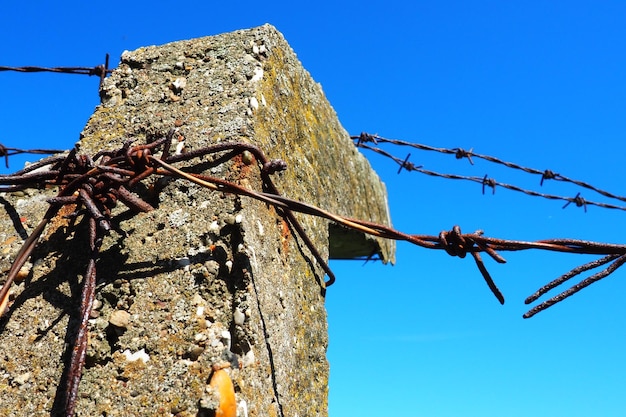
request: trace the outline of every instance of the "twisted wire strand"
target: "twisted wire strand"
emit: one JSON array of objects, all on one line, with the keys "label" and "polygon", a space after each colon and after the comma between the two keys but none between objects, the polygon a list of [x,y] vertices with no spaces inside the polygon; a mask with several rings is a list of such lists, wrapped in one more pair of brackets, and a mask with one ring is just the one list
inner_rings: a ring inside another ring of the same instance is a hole
[{"label": "twisted wire strand", "polygon": [[[402,159],[397,157],[385,150],[362,143],[357,142],[356,146],[379,154],[392,160],[399,165],[398,173],[403,169],[410,171],[415,171],[427,175],[447,179],[471,181],[482,185],[483,195],[486,187],[490,187],[494,195],[496,187],[501,187],[510,190],[523,193],[527,195],[552,200],[558,200],[567,202],[563,207],[564,208],[573,203],[578,207],[582,207],[586,210],[587,205],[610,209],[614,209],[626,211],[626,206],[621,206],[605,203],[586,200],[580,196],[580,193],[573,197],[567,197],[543,193],[527,189],[514,185],[496,181],[496,180],[485,175],[484,177],[468,176],[453,174],[440,173],[422,168],[422,166],[416,165],[409,161],[410,153],[406,158]],[[450,149],[433,148],[425,145],[418,145],[418,149],[435,150],[445,153],[452,153]],[[603,195],[614,196],[607,192],[602,192]],[[624,197],[618,197],[619,200],[626,201]],[[617,196],[612,197],[617,199]]]},{"label": "twisted wire strand", "polygon": [[30,66],[23,66],[19,67],[11,66],[0,66],[0,72],[10,71],[14,72],[29,73],[49,72],[52,73],[77,74],[92,76],[96,76],[100,78],[100,87],[105,77],[113,72],[113,69],[109,68],[109,56],[108,52],[105,56],[105,62],[106,63],[91,67],[52,67]]},{"label": "twisted wire strand", "polygon": [[[8,71],[30,73],[41,72],[64,73],[69,74],[100,75],[103,70],[101,66],[91,67],[50,67],[28,66],[18,67],[4,66],[0,66],[0,71]],[[107,70],[108,74],[113,70]]]},{"label": "twisted wire strand", "polygon": [[[66,152],[62,150],[48,149],[24,149],[7,147],[0,143],[0,158],[3,157],[5,158],[5,164],[6,168],[9,168],[9,161],[10,157],[15,155],[22,154],[57,154]],[[0,177],[4,177],[1,174]]]},{"label": "twisted wire strand", "polygon": [[[603,196],[621,201],[626,202],[626,197],[609,192],[582,181],[570,178],[555,172],[549,169],[541,170],[535,168],[527,167],[491,156],[475,153],[471,148],[468,152],[462,148],[440,148],[422,144],[393,139],[384,138],[378,135],[363,132],[358,136],[350,136],[355,142],[355,146],[371,150],[380,149],[366,145],[366,143],[373,143],[376,145],[380,143],[387,143],[400,146],[406,146],[420,150],[438,152],[438,153],[455,155],[456,159],[467,158],[473,166],[473,158],[481,159],[513,169],[520,170],[527,173],[541,176],[540,186],[546,180],[553,180],[571,183],[583,188],[591,190]],[[624,210],[625,208],[617,206],[594,203],[587,202],[587,204],[597,205],[606,208],[618,208]],[[526,190],[522,191],[529,195],[544,196],[540,193],[532,194]],[[568,199],[566,198],[557,198],[560,199]],[[398,162],[397,158],[393,158]]]}]

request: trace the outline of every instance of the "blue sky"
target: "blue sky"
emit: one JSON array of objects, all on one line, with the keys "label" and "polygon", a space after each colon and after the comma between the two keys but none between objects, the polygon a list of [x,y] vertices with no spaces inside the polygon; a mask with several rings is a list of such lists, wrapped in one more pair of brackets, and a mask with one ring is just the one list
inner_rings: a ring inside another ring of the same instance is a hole
[{"label": "blue sky", "polygon": [[[626,130],[626,53],[626,3],[617,1],[588,2],[568,1],[307,2],[119,2],[9,2],[0,15],[0,65],[89,66],[102,63],[107,51],[115,65],[122,51],[271,23],[279,28],[315,79],[320,82],[346,129],[354,135],[366,130],[383,136],[448,148],[460,147],[543,170],[548,169],[624,195],[623,137]],[[328,291],[327,302],[330,332],[330,416],[590,416],[625,416],[626,334],[620,322],[626,315],[626,270],[622,270],[530,320],[523,320],[525,298],[545,283],[593,257],[537,252],[503,253],[509,263],[499,266],[487,258],[486,265],[508,301],[503,307],[492,297],[471,259],[450,258],[447,254],[399,244],[395,267],[355,261],[332,262],[338,281]],[[397,166],[367,153],[388,187],[393,225],[406,232],[435,235],[457,224],[467,233],[482,228],[488,236],[524,240],[563,237],[623,243],[625,212],[591,207],[582,209],[503,190],[482,195],[479,184],[438,179],[411,173],[396,174]],[[97,103],[97,79],[80,76],[0,73],[0,144],[19,147],[71,147]],[[553,194],[573,196],[579,191],[588,200],[607,201],[592,193],[551,181],[538,188],[539,179],[477,160],[473,166],[449,156],[413,151],[411,161],[434,171],[483,176]],[[407,151],[390,149],[404,158]]]}]

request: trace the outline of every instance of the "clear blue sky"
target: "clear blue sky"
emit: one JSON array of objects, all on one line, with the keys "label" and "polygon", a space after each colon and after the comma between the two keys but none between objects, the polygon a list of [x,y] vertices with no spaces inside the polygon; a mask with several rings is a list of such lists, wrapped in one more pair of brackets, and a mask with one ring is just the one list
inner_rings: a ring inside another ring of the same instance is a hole
[{"label": "clear blue sky", "polygon": [[[285,36],[305,66],[322,86],[347,130],[355,135],[362,131],[443,147],[461,147],[540,169],[549,169],[625,195],[624,134],[626,130],[626,2],[617,1],[443,1],[381,2],[120,2],[44,1],[6,2],[0,15],[0,65],[89,66],[101,63],[107,51],[115,64],[123,50],[273,23]],[[626,416],[626,333],[622,321],[626,315],[626,269],[617,273],[530,320],[523,320],[524,298],[548,281],[593,258],[533,251],[505,255],[509,263],[500,266],[487,258],[486,263],[508,302],[501,307],[489,292],[472,261],[400,243],[395,267],[361,262],[332,262],[339,281],[328,291],[327,303],[330,332],[330,416],[482,416]],[[527,240],[564,237],[623,243],[625,212],[589,207],[587,214],[581,209],[498,189],[495,194],[482,195],[478,184],[435,179],[415,173],[396,175],[397,167],[384,160],[370,158],[388,187],[393,224],[406,232],[435,235],[457,224],[467,233],[482,228],[488,236]],[[0,144],[28,147],[71,147],[97,103],[97,79],[79,76],[0,73]],[[479,160],[473,168],[466,161],[414,151],[411,161],[436,171],[482,176],[537,189],[538,178],[520,175]],[[581,190],[548,181],[539,191],[570,196]],[[583,190],[585,199],[603,201],[599,196]]]}]

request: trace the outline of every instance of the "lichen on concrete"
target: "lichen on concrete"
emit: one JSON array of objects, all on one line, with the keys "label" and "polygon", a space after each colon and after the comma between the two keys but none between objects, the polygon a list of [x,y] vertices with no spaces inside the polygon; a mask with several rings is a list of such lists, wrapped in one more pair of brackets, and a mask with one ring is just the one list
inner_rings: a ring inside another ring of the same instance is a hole
[{"label": "lichen on concrete", "polygon": [[[326,314],[324,309],[323,272],[304,244],[272,207],[244,197],[219,194],[179,179],[149,179],[134,190],[157,208],[151,212],[133,215],[121,204],[113,218],[119,229],[105,239],[98,265],[98,290],[89,330],[89,346],[77,407],[78,416],[209,416],[218,398],[209,385],[212,364],[228,361],[238,400],[249,416],[327,416],[328,379]],[[92,155],[100,149],[116,149],[130,139],[140,143],[177,128],[173,148],[195,149],[220,141],[246,141],[260,146],[270,158],[283,158],[289,167],[274,180],[285,195],[343,215],[389,224],[384,186],[350,141],[319,86],[304,69],[280,33],[270,25],[253,29],[125,52],[118,67],[101,88],[102,102],[81,134],[78,151]],[[85,230],[60,217],[50,224],[32,258],[28,276],[15,287],[11,310],[0,322],[0,416],[50,415],[65,362],[66,344],[72,341],[85,256]],[[26,234],[35,227],[55,190],[40,190],[2,197],[4,219],[0,222],[1,268],[7,269]],[[317,217],[297,216],[323,256],[357,257],[378,253],[385,261],[393,260],[393,244],[361,236],[341,240],[342,233]],[[212,174],[260,191],[262,187],[256,162],[248,154],[219,165],[209,157],[191,163]],[[17,213],[19,221],[10,220],[10,213]]]}]

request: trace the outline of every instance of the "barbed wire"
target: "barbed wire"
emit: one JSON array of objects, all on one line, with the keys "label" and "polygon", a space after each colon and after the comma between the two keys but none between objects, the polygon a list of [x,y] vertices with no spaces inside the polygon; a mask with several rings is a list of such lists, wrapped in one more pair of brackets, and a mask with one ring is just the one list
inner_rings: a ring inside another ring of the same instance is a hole
[{"label": "barbed wire", "polygon": [[98,76],[100,79],[100,87],[108,74],[112,73],[113,69],[109,69],[109,56],[108,52],[105,56],[105,63],[103,64],[92,67],[51,67],[29,66],[16,67],[10,66],[0,66],[0,71],[10,71],[27,73],[46,72],[70,74],[78,74],[92,76]]},{"label": "barbed wire", "polygon": [[0,158],[5,157],[5,164],[6,168],[9,168],[9,157],[20,154],[56,154],[65,152],[64,150],[44,149],[23,149],[6,147],[0,143]]},{"label": "barbed wire", "polygon": [[[139,145],[132,148],[121,148],[118,152],[98,153],[95,158],[76,154],[76,148],[64,156],[54,156],[14,174],[0,176],[0,191],[8,192],[42,183],[71,187],[60,192],[59,197],[48,200],[55,211],[56,204],[77,203],[79,196],[86,208],[96,213],[94,197],[87,198],[84,193],[77,196],[70,192],[79,180],[85,181],[93,176],[97,181],[108,181],[115,186],[121,188],[110,196],[118,197],[129,206],[147,211],[154,209],[128,192],[120,185],[125,183],[129,190],[138,182],[150,175],[169,176],[186,180],[215,191],[249,197],[271,205],[285,213],[297,212],[326,219],[345,227],[380,238],[404,241],[428,249],[443,250],[451,256],[463,258],[470,254],[489,288],[500,303],[504,304],[504,298],[487,269],[480,255],[485,253],[498,263],[507,263],[499,252],[528,250],[533,249],[557,252],[605,256],[575,268],[547,284],[525,300],[528,305],[573,277],[604,265],[609,264],[605,269],[584,279],[577,284],[529,310],[523,317],[529,318],[609,275],[626,263],[626,245],[604,243],[573,239],[547,239],[535,241],[510,240],[488,237],[480,230],[473,233],[462,233],[459,226],[455,226],[449,231],[443,231],[436,235],[409,234],[385,225],[335,214],[308,203],[291,199],[280,194],[273,184],[267,191],[257,191],[223,179],[201,174],[188,172],[175,167],[175,163],[222,152],[252,150],[258,155],[262,173],[267,176],[274,172],[286,169],[285,161],[267,159],[259,148],[240,142],[216,144],[186,153],[169,155],[169,146],[173,130],[165,138],[147,145]],[[303,229],[297,229],[329,277],[326,287],[331,285],[335,279],[334,275],[306,235]],[[166,146],[159,158],[146,152],[142,164],[127,160],[131,151],[139,158],[146,147]],[[11,278],[10,274],[0,293],[0,305],[5,305]],[[36,234],[32,234],[25,242],[26,251],[35,240]],[[11,267],[14,274],[22,265]],[[108,157],[94,165],[104,155]],[[103,214],[96,217],[102,222]],[[68,170],[81,168],[76,172]],[[50,219],[45,218],[43,225]]]},{"label": "barbed wire", "polygon": [[449,179],[471,181],[481,184],[483,195],[486,187],[491,188],[493,194],[497,186],[510,190],[523,193],[530,196],[539,197],[547,199],[565,201],[564,208],[573,203],[578,207],[583,207],[586,212],[588,204],[609,209],[626,210],[626,206],[622,206],[586,200],[582,197],[580,192],[573,197],[568,197],[548,194],[522,188],[518,186],[497,181],[487,175],[480,177],[441,173],[425,169],[420,165],[416,165],[409,161],[410,153],[403,159],[396,156],[385,150],[375,146],[368,145],[367,143],[387,143],[402,146],[407,146],[417,149],[455,155],[456,159],[467,158],[473,166],[472,157],[478,158],[528,173],[541,175],[540,185],[543,185],[544,180],[552,179],[573,184],[596,192],[606,197],[626,202],[626,197],[620,196],[598,188],[590,184],[558,174],[548,169],[543,171],[533,168],[525,167],[515,163],[504,161],[495,157],[474,153],[471,148],[468,152],[460,148],[439,148],[421,144],[392,139],[389,139],[363,132],[358,136],[351,136],[356,147],[372,151],[390,159],[399,165],[398,174],[404,169],[408,171],[414,171],[431,176]]},{"label": "barbed wire", "polygon": [[[52,67],[30,66],[15,67],[13,66],[0,66],[0,72],[9,71],[28,73],[34,73],[45,72],[71,74],[76,74],[92,76],[98,76],[100,80],[99,85],[100,88],[106,76],[113,72],[109,67],[109,61],[110,57],[108,53],[105,56],[105,63],[92,67]],[[9,169],[9,157],[14,155],[27,153],[32,154],[55,154],[65,152],[62,150],[38,149],[32,149],[28,150],[16,148],[10,148],[0,144],[0,158],[5,157],[5,166]]]},{"label": "barbed wire", "polygon": [[[551,239],[532,242],[499,239],[484,237],[482,231],[463,235],[457,225],[450,231],[443,231],[438,236],[424,235],[410,235],[380,224],[336,215],[306,203],[292,200],[274,193],[255,192],[226,181],[198,174],[189,174],[178,170],[153,157],[153,163],[161,166],[161,174],[173,174],[199,184],[223,192],[229,192],[254,198],[288,211],[294,211],[325,218],[343,226],[378,237],[396,240],[403,240],[424,248],[445,250],[449,255],[463,258],[469,253],[473,257],[480,272],[491,291],[501,304],[505,299],[488,272],[480,256],[483,251],[500,264],[507,261],[497,252],[536,249],[562,252],[605,255],[603,258],[581,265],[540,288],[537,292],[526,299],[528,305],[551,290],[577,275],[609,263],[605,269],[588,277],[577,284],[529,310],[523,317],[528,318],[570,296],[595,282],[608,276],[626,262],[626,245],[617,245],[568,239]],[[486,188],[491,188],[492,194],[499,187],[537,197],[565,202],[563,209],[572,203],[586,210],[587,205],[626,211],[626,207],[586,200],[578,193],[574,198],[542,193],[498,181],[486,175],[482,177],[440,173],[425,169],[410,162],[410,153],[402,159],[374,145],[385,143],[422,150],[454,155],[456,159],[466,158],[474,166],[473,158],[481,159],[530,174],[541,176],[540,187],[546,179],[571,183],[598,193],[606,197],[626,202],[626,198],[598,188],[585,182],[569,178],[548,169],[542,170],[531,168],[461,148],[439,148],[427,145],[386,138],[364,132],[357,136],[352,136],[355,146],[375,152],[392,160],[399,165],[398,174],[403,169],[441,178],[470,181],[481,184],[483,195]],[[39,162],[13,174],[0,176],[1,192],[11,192],[30,187],[31,178],[40,181],[52,180],[56,177],[36,172],[39,168],[63,161],[66,156],[55,156]],[[100,77],[100,86],[106,76],[113,71],[108,68],[110,55],[106,54],[105,64],[92,67],[40,67],[32,66],[16,67],[0,66],[0,71],[14,71],[27,73],[42,72],[93,75]],[[66,151],[42,149],[27,150],[0,145],[0,157],[4,157],[7,168],[10,156],[22,153],[47,154],[58,154]],[[330,277],[329,286],[335,280],[332,271],[326,270]]]},{"label": "barbed wire", "polygon": [[[89,322],[97,288],[97,268],[101,262],[101,248],[106,237],[113,230],[126,237],[124,230],[115,228],[113,209],[121,203],[134,213],[147,213],[157,209],[133,191],[142,181],[153,176],[185,180],[214,191],[252,198],[273,206],[300,238],[330,279],[324,283],[319,280],[323,294],[335,279],[333,273],[292,212],[297,212],[329,220],[341,226],[381,238],[406,241],[424,248],[444,250],[448,255],[463,258],[470,254],[493,295],[504,305],[505,299],[489,273],[480,254],[485,253],[498,263],[507,262],[498,252],[537,249],[560,252],[605,255],[600,259],[577,267],[544,286],[526,300],[527,305],[576,275],[609,264],[604,270],[594,274],[568,289],[529,310],[523,317],[528,318],[556,304],[586,287],[606,277],[626,263],[626,246],[570,239],[549,239],[532,242],[498,239],[484,236],[481,230],[464,235],[458,225],[436,236],[408,234],[386,225],[335,214],[308,203],[287,198],[280,194],[272,179],[272,174],[288,169],[286,161],[268,158],[259,147],[245,142],[221,142],[182,153],[172,153],[172,140],[177,130],[172,128],[167,134],[143,145],[132,145],[132,141],[127,141],[117,150],[101,150],[92,155],[79,154],[76,146],[62,158],[58,156],[47,159],[45,164],[26,168],[18,173],[0,176],[0,186],[34,186],[45,185],[57,188],[57,195],[47,199],[49,206],[36,226],[17,252],[0,290],[0,317],[12,306],[11,288],[26,262],[30,258],[45,230],[55,217],[63,215],[68,218],[83,217],[81,223],[88,233],[67,233],[67,239],[87,239],[88,254],[80,290],[78,328],[66,352],[69,360],[63,372],[66,376],[64,387],[57,390],[62,393],[55,402],[65,409],[63,415],[74,416],[89,340]],[[261,191],[249,188],[240,183],[195,172],[175,164],[210,157],[221,163],[246,153],[250,154],[250,165],[256,163],[262,185]],[[146,222],[143,228],[157,227]]]}]

